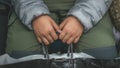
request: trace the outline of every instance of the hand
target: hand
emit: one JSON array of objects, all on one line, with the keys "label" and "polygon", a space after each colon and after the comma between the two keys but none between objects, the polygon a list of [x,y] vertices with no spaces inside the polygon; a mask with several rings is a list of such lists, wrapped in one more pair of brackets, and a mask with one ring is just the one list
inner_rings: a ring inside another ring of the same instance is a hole
[{"label": "hand", "polygon": [[83,32],[83,27],[79,21],[74,17],[72,16],[67,17],[65,20],[64,20],[60,26],[60,28],[62,31],[60,35],[59,34],[59,39],[60,39],[65,43],[69,44],[73,43],[77,43],[79,40]]},{"label": "hand", "polygon": [[56,33],[57,30],[59,33],[60,30],[58,25],[57,27],[57,25],[52,19],[52,18],[47,15],[44,15],[39,17],[33,21],[33,27],[35,34],[37,38],[40,43],[45,43],[45,45],[49,45],[51,43],[55,40],[58,39],[58,35]]}]

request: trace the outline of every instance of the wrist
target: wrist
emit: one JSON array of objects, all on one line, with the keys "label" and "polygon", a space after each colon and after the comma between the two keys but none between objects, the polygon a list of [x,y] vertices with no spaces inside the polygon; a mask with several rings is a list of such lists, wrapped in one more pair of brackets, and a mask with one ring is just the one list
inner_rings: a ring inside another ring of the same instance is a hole
[{"label": "wrist", "polygon": [[45,16],[50,16],[46,14],[41,14],[43,15],[40,15],[34,18],[32,21],[33,22],[38,19]]},{"label": "wrist", "polygon": [[32,20],[32,26],[35,22],[36,24],[36,20],[37,21],[44,17],[48,17],[50,15],[46,14],[41,14],[43,15],[40,15],[36,17]]},{"label": "wrist", "polygon": [[80,26],[84,31],[84,26],[78,18],[72,15],[69,15],[67,18],[73,19],[77,21],[80,25]]}]

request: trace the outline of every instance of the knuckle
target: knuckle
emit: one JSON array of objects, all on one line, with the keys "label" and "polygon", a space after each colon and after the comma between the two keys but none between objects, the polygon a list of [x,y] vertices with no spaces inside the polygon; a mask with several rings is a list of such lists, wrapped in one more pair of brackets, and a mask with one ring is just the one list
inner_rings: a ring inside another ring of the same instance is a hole
[{"label": "knuckle", "polygon": [[77,40],[73,43],[77,43],[78,41]]},{"label": "knuckle", "polygon": [[70,32],[70,35],[74,35],[74,32]]},{"label": "knuckle", "polygon": [[44,36],[47,34],[45,32],[41,32],[41,35]]},{"label": "knuckle", "polygon": [[76,34],[76,32],[75,31],[71,31],[72,34]]},{"label": "knuckle", "polygon": [[53,39],[50,39],[51,44],[53,41]]},{"label": "knuckle", "polygon": [[59,36],[59,39],[62,40],[61,36]]},{"label": "knuckle", "polygon": [[62,42],[65,42],[63,38]]},{"label": "knuckle", "polygon": [[64,35],[64,33],[62,33],[61,36],[62,38]]},{"label": "knuckle", "polygon": [[66,42],[66,39],[64,39],[63,42]]},{"label": "knuckle", "polygon": [[51,41],[52,41],[52,38],[51,37],[47,38]]},{"label": "knuckle", "polygon": [[59,37],[55,36],[51,38],[54,40],[57,40],[58,38]]},{"label": "knuckle", "polygon": [[77,39],[73,42],[76,43],[80,40],[78,39]]},{"label": "knuckle", "polygon": [[37,41],[41,43],[41,40],[40,39],[36,39],[39,40]]},{"label": "knuckle", "polygon": [[46,45],[49,45],[49,42],[45,42]]},{"label": "knuckle", "polygon": [[54,39],[53,40],[52,36],[49,36],[49,40],[52,42]]},{"label": "knuckle", "polygon": [[63,35],[62,33],[60,36],[60,40],[63,36]]},{"label": "knuckle", "polygon": [[55,41],[56,40],[59,38],[56,36],[53,37]]},{"label": "knuckle", "polygon": [[50,28],[48,29],[48,33],[52,32],[53,30],[54,29]]},{"label": "knuckle", "polygon": [[68,44],[71,42],[68,40],[67,43]]},{"label": "knuckle", "polygon": [[66,39],[64,39],[63,42],[66,42]]},{"label": "knuckle", "polygon": [[69,31],[70,33],[70,29],[68,28],[64,30],[68,33]]},{"label": "knuckle", "polygon": [[76,41],[74,41],[74,44],[76,44]]},{"label": "knuckle", "polygon": [[78,43],[79,39],[79,37],[77,40]]},{"label": "knuckle", "polygon": [[80,36],[80,34],[78,33],[74,34],[77,36]]},{"label": "knuckle", "polygon": [[78,38],[80,36],[78,35],[74,35],[75,38]]},{"label": "knuckle", "polygon": [[67,30],[66,33],[73,35],[75,32],[72,30]]}]

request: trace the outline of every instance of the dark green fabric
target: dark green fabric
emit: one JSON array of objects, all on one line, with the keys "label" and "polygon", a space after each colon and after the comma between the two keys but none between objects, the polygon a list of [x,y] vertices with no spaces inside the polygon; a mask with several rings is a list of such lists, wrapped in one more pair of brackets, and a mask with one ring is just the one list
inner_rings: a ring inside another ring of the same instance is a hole
[{"label": "dark green fabric", "polygon": [[[7,53],[12,54],[14,52],[19,52],[24,51],[29,52],[27,51],[35,52],[33,51],[37,52],[36,51],[40,53],[42,52],[42,51],[40,43],[38,43],[35,36],[33,31],[28,30],[27,27],[25,27],[17,17],[14,12],[13,12],[9,21],[9,26],[7,42],[7,47],[6,51]],[[84,34],[83,34],[81,38],[77,44],[74,44],[76,48],[74,49],[78,52],[79,52],[91,49],[111,47],[112,45],[115,49],[115,41],[112,30],[113,26],[112,27],[111,21],[109,17],[109,14],[107,13],[98,24],[94,27],[88,32]],[[50,16],[58,23],[60,23],[64,18],[67,12],[70,8],[71,7],[73,6],[73,3],[70,3],[68,0],[68,3],[67,2],[66,0],[60,0],[56,1],[56,0],[52,2],[52,1],[50,2],[49,0],[45,0],[45,2],[48,6],[51,12],[51,15]],[[113,52],[116,52],[116,50],[114,49],[107,49]],[[109,56],[114,58],[113,55],[115,56],[117,56],[112,53],[110,53],[111,55]],[[65,10],[61,8],[66,7],[68,7]],[[70,0],[73,2],[74,2],[74,0]],[[68,5],[64,5],[64,4],[70,4]],[[62,7],[55,6],[58,5]],[[103,54],[107,55],[106,53]],[[58,4],[59,3],[61,4]],[[57,9],[58,8],[60,9]]]},{"label": "dark green fabric", "polygon": [[[117,57],[118,55],[116,51],[116,47],[112,45],[113,46],[106,47],[96,48],[83,50],[83,52],[91,55],[99,59],[112,59]],[[106,54],[107,54],[107,55],[106,56]]]},{"label": "dark green fabric", "polygon": [[[117,57],[115,56],[118,56],[116,51],[116,47],[112,46],[108,47],[98,48],[91,49],[83,50],[84,53],[89,54],[97,58],[98,59],[112,59]],[[17,58],[24,57],[29,55],[33,55],[34,53],[34,55],[38,54],[42,54],[38,51],[13,51],[11,55],[11,57]],[[107,54],[107,55],[106,56],[106,54]]]},{"label": "dark green fabric", "polygon": [[66,15],[70,8],[72,8],[72,7],[74,4],[75,0],[44,0],[45,3],[48,7],[51,13],[50,15],[56,22],[56,23],[60,24],[61,20],[62,22],[63,20],[66,16]]},{"label": "dark green fabric", "polygon": [[12,1],[10,0],[0,0],[0,3],[6,5],[11,6],[10,2]]},{"label": "dark green fabric", "polygon": [[3,4],[0,3],[0,55],[5,53],[6,40],[7,34],[7,30],[8,18],[8,14],[7,7]]}]

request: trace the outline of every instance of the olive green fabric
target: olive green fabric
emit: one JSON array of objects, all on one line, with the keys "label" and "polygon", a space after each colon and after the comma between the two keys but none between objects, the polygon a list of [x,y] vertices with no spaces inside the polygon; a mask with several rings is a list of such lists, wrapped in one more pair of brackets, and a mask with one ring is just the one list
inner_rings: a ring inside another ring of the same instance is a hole
[{"label": "olive green fabric", "polygon": [[44,0],[45,3],[48,7],[50,11],[57,10],[69,10],[74,4],[75,0]]},{"label": "olive green fabric", "polygon": [[59,24],[66,16],[66,15],[70,8],[72,8],[72,7],[74,4],[75,0],[44,0],[45,3],[48,7],[51,13],[50,15],[56,22],[57,23]]},{"label": "olive green fabric", "polygon": [[[40,43],[38,43],[35,36],[33,31],[30,30],[22,24],[20,20],[18,19],[14,12],[13,12],[9,21],[9,28],[8,32],[7,45],[6,52],[8,53],[12,53],[16,51],[33,51],[42,52],[41,46]],[[112,31],[112,26],[109,16],[109,14],[107,13],[98,24],[94,27],[88,32],[83,34],[80,40],[77,44],[75,44],[76,49],[74,49],[78,52],[90,49],[100,48],[107,47],[111,47],[111,46],[115,47],[114,44],[115,46],[115,41]],[[51,14],[50,16],[58,23],[58,22],[60,23],[64,18],[66,14],[70,7],[74,6],[73,5],[74,0],[58,0],[59,1],[53,0],[54,1],[45,0],[45,2],[48,6],[50,8]],[[58,5],[62,7],[55,6]],[[66,4],[68,5],[63,5]],[[66,9],[61,9],[64,8]],[[68,1],[68,3],[66,2]]]},{"label": "olive green fabric", "polygon": [[12,13],[11,18],[9,22],[11,22],[7,25],[9,26],[8,29],[7,45],[7,48],[6,49],[8,53],[9,53],[15,50],[20,51],[18,50],[22,50],[25,51],[23,50],[28,51],[30,50],[33,51],[38,50],[36,51],[41,50],[41,47],[40,47],[38,42],[37,41],[33,32],[33,31],[28,30],[27,27],[24,26],[16,16],[17,15],[13,14]]},{"label": "olive green fabric", "polygon": [[78,44],[76,44],[76,48],[78,52],[82,50],[88,49],[99,48],[107,47],[115,45],[115,41],[114,36],[112,30],[112,26],[110,18],[108,12],[99,23],[95,26],[87,33],[83,34],[83,35],[80,40]]}]

